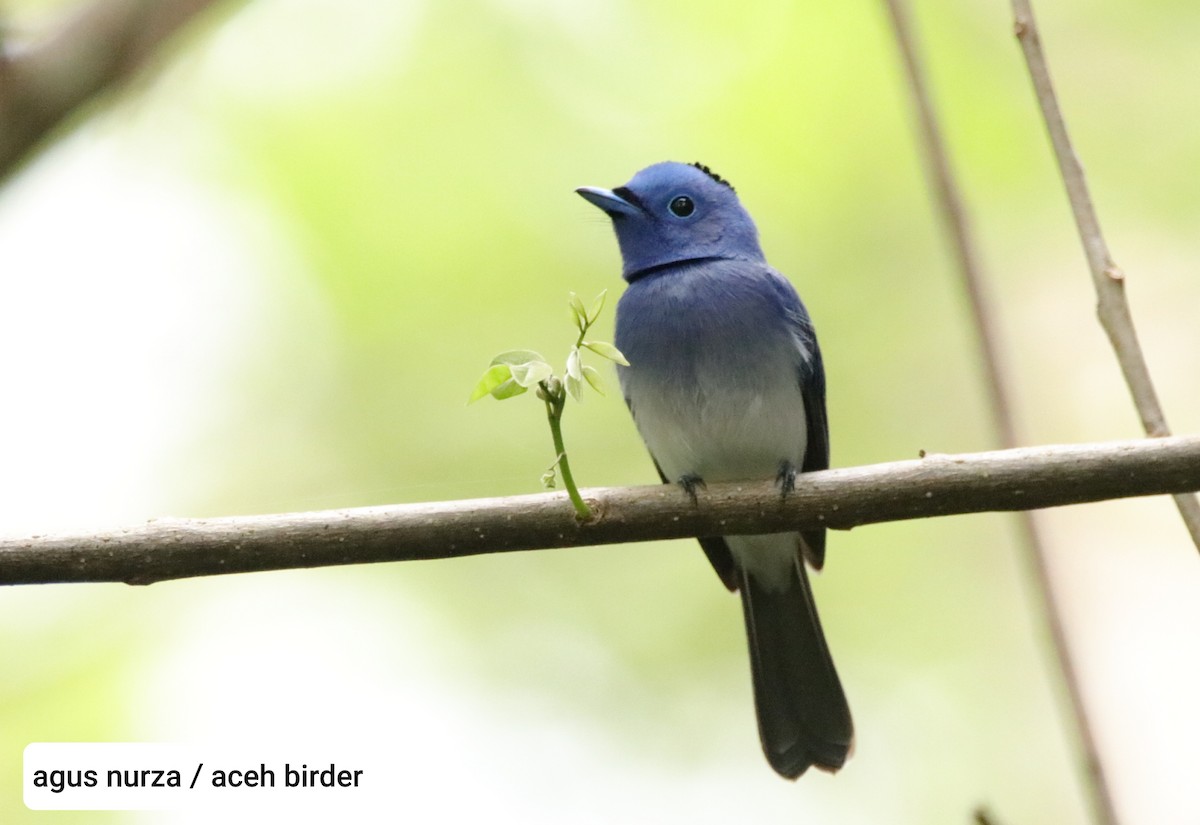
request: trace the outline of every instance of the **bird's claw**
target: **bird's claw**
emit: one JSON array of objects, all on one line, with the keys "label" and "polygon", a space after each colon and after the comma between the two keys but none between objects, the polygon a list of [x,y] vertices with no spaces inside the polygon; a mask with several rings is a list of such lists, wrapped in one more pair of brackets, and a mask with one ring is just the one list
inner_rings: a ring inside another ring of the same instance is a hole
[{"label": "bird's claw", "polygon": [[781,497],[786,499],[789,494],[794,491],[797,475],[797,471],[794,465],[788,460],[785,460],[780,463],[776,481],[781,490]]},{"label": "bird's claw", "polygon": [[706,489],[706,484],[700,476],[693,474],[686,474],[678,479],[678,484],[689,497],[694,505],[698,505],[697,493],[697,489]]}]

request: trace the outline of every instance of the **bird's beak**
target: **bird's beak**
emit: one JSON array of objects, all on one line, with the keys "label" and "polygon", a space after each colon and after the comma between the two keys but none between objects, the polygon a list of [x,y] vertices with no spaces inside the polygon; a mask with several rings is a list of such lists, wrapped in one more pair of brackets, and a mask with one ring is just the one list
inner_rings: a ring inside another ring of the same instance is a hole
[{"label": "bird's beak", "polygon": [[641,211],[639,207],[610,190],[596,187],[589,187],[585,186],[574,190],[583,198],[611,215],[638,215]]}]

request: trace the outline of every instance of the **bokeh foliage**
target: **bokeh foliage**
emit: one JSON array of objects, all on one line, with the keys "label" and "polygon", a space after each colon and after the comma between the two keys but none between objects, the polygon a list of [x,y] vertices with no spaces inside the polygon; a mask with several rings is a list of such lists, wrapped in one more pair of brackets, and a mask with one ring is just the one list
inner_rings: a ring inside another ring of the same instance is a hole
[{"label": "bokeh foliage", "polygon": [[[24,175],[106,146],[91,162],[146,166],[216,215],[254,273],[240,309],[219,303],[196,308],[210,320],[196,348],[213,354],[207,394],[157,459],[154,496],[129,489],[122,517],[279,511],[532,492],[552,456],[540,413],[523,403],[466,407],[463,394],[492,354],[518,344],[549,353],[562,349],[564,295],[620,291],[618,255],[606,219],[571,193],[580,184],[615,186],[659,159],[701,160],[731,179],[759,224],[768,258],[796,284],[813,314],[827,359],[834,466],[991,447],[964,304],[932,223],[884,14],[874,3],[633,3],[456,0],[406,4],[250,2],[188,38],[163,76],[135,90]],[[454,714],[456,696],[530,722],[506,733],[509,758],[589,773],[608,802],[519,780],[507,788],[506,810],[549,821],[603,820],[705,822],[737,809],[747,821],[964,822],[972,805],[988,802],[1009,822],[1082,823],[1083,811],[1006,519],[984,516],[874,527],[832,537],[827,571],[816,582],[824,622],[859,724],[859,752],[842,775],[780,784],[757,754],[739,612],[690,541],[163,584],[144,592],[119,586],[38,588],[4,593],[0,822],[131,822],[135,815],[29,814],[13,791],[26,741],[166,739],[196,735],[199,717],[223,731],[217,697],[241,689],[265,704],[285,689],[314,703],[294,724],[332,736],[340,703],[360,702],[384,718],[396,675],[456,691],[429,714]],[[1088,288],[1002,2],[921,3],[917,9],[950,139],[968,188],[1025,389],[1020,400],[1031,442],[1131,436],[1133,419],[1090,313]],[[1200,161],[1194,90],[1200,10],[1162,0],[1147,4],[1047,4],[1042,21],[1067,107],[1128,268],[1154,269],[1164,283],[1136,297],[1152,311],[1182,279],[1200,203],[1177,169]],[[613,393],[574,408],[565,425],[575,474],[583,486],[651,483],[656,475],[619,400]],[[370,684],[367,699],[319,690],[343,637],[321,636],[327,600],[347,612],[336,623],[365,642],[337,660],[340,684]],[[310,658],[263,631],[292,624],[315,634]],[[1180,371],[1153,333],[1146,345],[1164,373],[1169,408]],[[278,658],[281,682],[243,683],[245,662]],[[422,649],[423,668],[404,672],[390,643]],[[421,760],[438,733],[395,742]],[[478,810],[458,796],[424,822]],[[473,779],[448,763],[441,778],[448,790]],[[180,259],[163,279],[205,279]],[[547,744],[541,732],[561,723],[570,746]],[[179,343],[168,328],[144,345],[170,350]],[[122,269],[117,257],[97,261],[91,279]],[[269,737],[285,719],[266,711],[258,734]],[[498,753],[497,732],[463,746]],[[611,340],[611,313],[604,314],[599,337]],[[117,390],[93,403],[125,404]]]}]

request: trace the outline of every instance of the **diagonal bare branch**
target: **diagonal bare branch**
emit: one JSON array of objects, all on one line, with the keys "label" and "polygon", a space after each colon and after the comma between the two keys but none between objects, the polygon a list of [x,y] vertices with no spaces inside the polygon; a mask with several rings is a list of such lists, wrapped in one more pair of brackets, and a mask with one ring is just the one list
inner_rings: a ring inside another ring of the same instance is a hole
[{"label": "diagonal bare branch", "polygon": [[[973,319],[986,380],[994,428],[1004,446],[1013,447],[1018,443],[1017,426],[1009,400],[1013,384],[1002,358],[1001,337],[989,297],[983,269],[975,249],[967,211],[945,145],[918,54],[916,39],[902,0],[885,0],[903,61],[919,124],[919,131],[931,185],[953,251]],[[1024,512],[1019,519],[1025,551],[1034,576],[1033,580],[1072,716],[1096,821],[1102,825],[1117,825],[1111,792],[1103,767],[1053,577],[1050,571],[1045,543],[1032,512]]]},{"label": "diagonal bare branch", "polygon": [[923,152],[927,178],[967,299],[975,329],[993,426],[1002,447],[1015,447],[1019,443],[1014,413],[1009,400],[1012,394],[1001,342],[1002,338],[981,259],[977,252],[969,214],[952,166],[918,54],[916,37],[902,0],[885,0],[907,79],[917,123],[919,143]]},{"label": "diagonal bare branch", "polygon": [[[1052,82],[1029,0],[1012,0],[1014,27],[1032,79],[1036,95],[1051,141],[1096,291],[1098,318],[1111,343],[1147,436],[1166,436],[1170,432],[1140,345],[1125,292],[1125,274],[1113,261],[1101,230],[1082,166],[1073,148]],[[1191,493],[1175,496],[1176,504],[1193,541],[1200,551],[1200,500]]]},{"label": "diagonal bare branch", "polygon": [[86,535],[57,535],[0,539],[0,584],[109,581],[139,584],[197,576],[390,561],[438,559],[508,551],[595,545],[736,533],[773,532],[820,526],[842,529],[879,522],[988,511],[1011,511],[1200,489],[1200,436],[1092,444],[1047,446],[960,455],[931,455],[921,459],[803,474],[785,500],[773,483],[713,484],[698,493],[698,506],[672,485],[582,490],[596,516],[586,523],[577,521],[564,493],[273,515],[203,519],[159,519],[126,529]]},{"label": "diagonal bare branch", "polygon": [[0,59],[0,182],[6,179],[53,136],[76,112],[106,92],[122,84],[158,55],[165,43],[217,0],[95,0],[79,8],[51,35],[40,42],[25,46],[8,43]]}]

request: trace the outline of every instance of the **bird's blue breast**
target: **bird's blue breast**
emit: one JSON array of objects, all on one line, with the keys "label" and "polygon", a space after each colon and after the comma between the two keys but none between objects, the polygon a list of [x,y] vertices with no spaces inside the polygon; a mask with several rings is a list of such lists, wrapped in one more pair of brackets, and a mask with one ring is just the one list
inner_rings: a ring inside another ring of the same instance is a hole
[{"label": "bird's blue breast", "polygon": [[670,480],[690,473],[711,481],[774,477],[782,460],[801,466],[806,442],[805,410],[800,385],[810,353],[805,342],[806,318],[793,289],[767,265],[750,261],[716,260],[665,268],[631,283],[618,303],[616,343],[632,365],[619,371],[622,388],[641,433],[656,461]]}]

